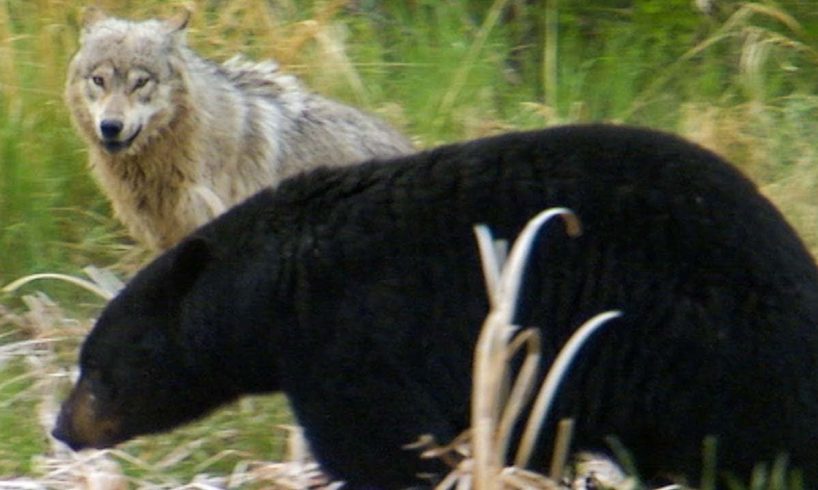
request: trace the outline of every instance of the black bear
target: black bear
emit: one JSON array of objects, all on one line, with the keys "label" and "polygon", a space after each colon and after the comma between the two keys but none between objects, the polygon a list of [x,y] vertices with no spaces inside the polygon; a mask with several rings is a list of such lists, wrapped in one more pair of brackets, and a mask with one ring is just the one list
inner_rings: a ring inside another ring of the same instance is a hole
[{"label": "black bear", "polygon": [[[535,213],[557,205],[573,209],[583,223],[583,234],[575,239],[550,226],[537,241],[519,300],[518,323],[541,328],[546,363],[585,319],[614,308],[624,314],[584,347],[562,385],[547,429],[560,417],[576,418],[574,448],[606,451],[606,436],[614,435],[629,449],[643,477],[685,474],[694,482],[700,476],[702,440],[716,436],[719,468],[745,479],[755,463],[786,454],[811,488],[818,488],[818,272],[808,251],[778,211],[738,171],[712,153],[673,136],[649,130],[602,125],[581,125],[503,135],[439,148],[389,161],[371,161],[352,168],[320,169],[285,181],[277,189],[263,191],[201,228],[139,272],[102,313],[80,352],[81,376],[62,409],[53,435],[75,448],[110,446],[138,435],[173,429],[245,394],[284,391],[324,470],[355,488],[396,488],[429,484],[417,475],[444,472],[441,462],[420,459],[405,446],[426,433],[445,443],[469,426],[470,376],[474,345],[489,306],[472,225],[485,222],[497,236],[512,239]],[[553,429],[542,435],[542,448],[550,447]]]}]

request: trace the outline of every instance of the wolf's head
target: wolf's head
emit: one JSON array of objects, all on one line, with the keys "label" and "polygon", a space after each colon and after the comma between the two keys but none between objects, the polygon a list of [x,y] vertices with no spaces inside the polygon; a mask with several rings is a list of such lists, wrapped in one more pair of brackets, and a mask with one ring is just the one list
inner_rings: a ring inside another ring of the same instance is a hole
[{"label": "wolf's head", "polygon": [[80,48],[70,63],[66,91],[66,99],[74,121],[88,141],[110,153],[138,152],[143,143],[174,121],[180,106],[177,99],[184,90],[184,83],[180,75],[182,50],[186,49],[184,33],[190,14],[187,9],[168,19],[134,22],[110,17],[95,8],[86,12],[84,29],[80,38]]}]

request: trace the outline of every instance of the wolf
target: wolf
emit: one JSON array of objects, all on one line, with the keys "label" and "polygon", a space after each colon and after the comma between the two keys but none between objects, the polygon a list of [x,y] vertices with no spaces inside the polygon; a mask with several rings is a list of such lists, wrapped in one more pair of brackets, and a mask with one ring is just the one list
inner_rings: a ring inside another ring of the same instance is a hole
[{"label": "wolf", "polygon": [[112,205],[114,213],[136,240],[157,251],[168,248],[199,226],[266,186],[274,186],[286,177],[319,165],[346,165],[376,157],[386,158],[413,152],[413,145],[405,136],[376,117],[307,90],[294,76],[282,73],[275,61],[250,62],[238,56],[220,64],[199,56],[186,45],[185,34],[191,12],[185,9],[168,18],[137,21],[115,18],[96,8],[87,9],[78,48],[69,65],[64,97],[74,125],[88,145],[90,169]]}]

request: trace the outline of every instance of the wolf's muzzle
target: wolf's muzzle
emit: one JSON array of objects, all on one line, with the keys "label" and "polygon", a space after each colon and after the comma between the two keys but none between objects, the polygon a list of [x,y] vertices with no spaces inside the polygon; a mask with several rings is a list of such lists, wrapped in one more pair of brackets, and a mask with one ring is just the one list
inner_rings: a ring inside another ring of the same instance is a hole
[{"label": "wolf's muzzle", "polygon": [[140,125],[137,129],[131,136],[124,140],[120,139],[123,126],[122,122],[115,120],[104,120],[100,123],[101,143],[109,153],[117,153],[129,147],[140,133],[142,128]]}]

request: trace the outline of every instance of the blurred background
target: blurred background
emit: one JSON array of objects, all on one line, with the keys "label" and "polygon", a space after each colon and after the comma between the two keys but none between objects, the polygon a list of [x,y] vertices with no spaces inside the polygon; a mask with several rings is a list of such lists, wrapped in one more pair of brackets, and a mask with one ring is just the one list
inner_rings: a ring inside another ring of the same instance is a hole
[{"label": "blurred background", "polygon": [[[740,166],[785,213],[814,252],[818,250],[818,86],[818,4],[810,0],[751,1],[715,0],[321,0],[226,0],[160,1],[101,0],[95,3],[116,16],[143,18],[168,16],[183,6],[193,9],[187,40],[198,53],[221,62],[240,52],[254,59],[273,58],[314,90],[378,114],[412,137],[420,148],[507,131],[583,121],[607,121],[672,130],[714,150]],[[124,279],[147,257],[126,235],[88,173],[86,149],[70,125],[62,97],[67,62],[77,47],[83,4],[66,0],[0,0],[0,287],[30,273],[51,272],[80,275],[84,266],[108,267]],[[0,477],[43,472],[37,458],[50,447],[35,413],[42,408],[43,379],[66,371],[73,361],[77,341],[104,301],[81,289],[52,280],[0,295]],[[284,445],[269,426],[290,420],[282,400],[252,400],[188,430],[183,436],[134,443],[128,447],[144,461],[164,461],[184,444],[196,441],[203,455],[198,459],[187,456],[178,474],[228,470],[242,457],[276,458]],[[55,357],[37,369],[21,343],[46,340]],[[239,453],[209,460],[229,443]],[[140,473],[139,464],[124,463]]]}]

